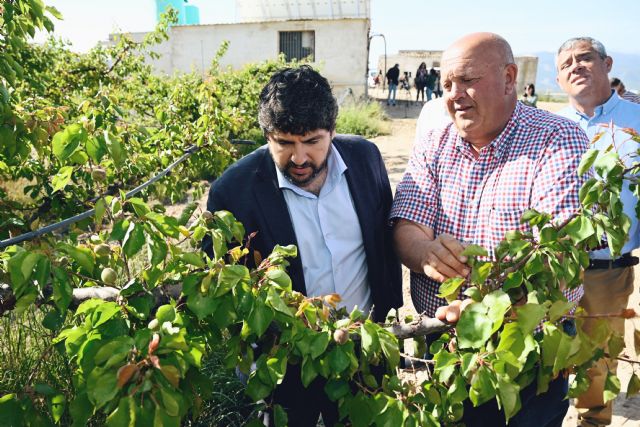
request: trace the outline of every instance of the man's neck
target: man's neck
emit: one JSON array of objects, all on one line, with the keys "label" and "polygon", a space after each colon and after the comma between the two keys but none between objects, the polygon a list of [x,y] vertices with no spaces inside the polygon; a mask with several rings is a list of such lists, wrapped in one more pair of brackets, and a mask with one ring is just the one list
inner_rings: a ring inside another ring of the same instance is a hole
[{"label": "man's neck", "polygon": [[581,97],[570,98],[570,102],[573,107],[579,112],[585,115],[590,118],[594,116],[596,108],[604,104],[609,100],[612,95],[610,91],[605,94],[604,92],[596,94],[587,94]]},{"label": "man's neck", "polygon": [[315,195],[315,196],[319,196],[319,194],[326,180],[328,172],[328,164],[312,181],[305,186],[301,186],[300,188],[306,191]]}]

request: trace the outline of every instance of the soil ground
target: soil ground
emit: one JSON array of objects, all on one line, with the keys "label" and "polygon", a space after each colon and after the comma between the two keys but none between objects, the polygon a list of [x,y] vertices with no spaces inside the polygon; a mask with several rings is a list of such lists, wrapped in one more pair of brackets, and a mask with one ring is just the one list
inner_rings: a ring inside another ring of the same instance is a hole
[{"label": "soil ground", "polygon": [[[390,119],[390,134],[373,138],[372,141],[379,147],[385,162],[393,191],[401,178],[412,149],[415,133],[416,121],[422,107],[422,102],[415,104],[415,93],[407,94],[401,91],[398,95],[396,106],[387,106],[382,97],[380,101]],[[618,374],[621,380],[622,392],[614,402],[614,413],[611,426],[620,427],[640,427],[640,395],[626,399],[626,387],[633,369],[629,363],[621,362],[618,369]],[[408,271],[403,266],[403,287],[405,304],[400,312],[407,313],[414,312],[409,292]],[[627,346],[625,353],[635,359],[633,332],[634,328],[631,321],[627,321],[625,339]],[[640,284],[640,271],[636,271],[635,291],[631,297],[630,306],[640,313],[640,295],[638,291]],[[576,425],[577,413],[572,403],[562,427],[572,427]],[[549,103],[539,103],[538,107],[551,111],[558,111],[565,104]],[[379,91],[374,90],[373,96],[381,95]]]}]

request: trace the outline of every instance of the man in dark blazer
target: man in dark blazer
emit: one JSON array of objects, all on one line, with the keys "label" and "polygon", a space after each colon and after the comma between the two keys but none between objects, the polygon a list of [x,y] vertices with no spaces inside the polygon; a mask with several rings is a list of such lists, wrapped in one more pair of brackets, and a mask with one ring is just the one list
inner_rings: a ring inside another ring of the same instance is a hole
[{"label": "man in dark blazer", "polygon": [[[300,256],[291,260],[289,270],[294,289],[308,296],[340,293],[343,305],[349,310],[356,306],[381,322],[389,310],[402,304],[400,265],[393,250],[388,215],[393,198],[385,167],[377,146],[362,138],[334,134],[338,107],[327,80],[308,66],[277,71],[260,94],[259,121],[268,143],[231,166],[211,187],[207,207],[209,211],[228,210],[244,225],[247,235],[254,233],[250,246],[266,257],[276,245],[296,244]],[[326,426],[338,421],[337,406],[325,396],[322,379],[316,379],[305,391],[297,369],[288,369],[283,383],[276,388],[273,399],[287,410],[289,424],[315,426],[321,412]],[[211,241],[205,241],[204,248],[207,253],[212,254]]]}]

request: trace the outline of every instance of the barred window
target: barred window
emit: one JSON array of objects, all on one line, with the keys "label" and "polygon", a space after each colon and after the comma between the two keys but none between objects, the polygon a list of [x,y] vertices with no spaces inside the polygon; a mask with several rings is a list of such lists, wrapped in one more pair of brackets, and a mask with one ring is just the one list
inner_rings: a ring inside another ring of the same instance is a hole
[{"label": "barred window", "polygon": [[290,61],[295,59],[300,60],[307,58],[311,61],[315,60],[315,31],[284,31],[279,33],[279,52],[284,54],[287,61]]}]

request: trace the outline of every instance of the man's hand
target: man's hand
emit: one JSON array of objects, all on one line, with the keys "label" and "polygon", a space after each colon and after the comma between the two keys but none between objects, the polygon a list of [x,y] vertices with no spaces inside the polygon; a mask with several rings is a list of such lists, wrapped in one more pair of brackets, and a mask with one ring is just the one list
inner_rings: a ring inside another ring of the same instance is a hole
[{"label": "man's hand", "polygon": [[403,264],[413,271],[423,273],[435,280],[441,282],[454,277],[466,277],[470,271],[467,261],[467,257],[461,255],[464,249],[464,244],[448,234],[442,234],[436,237],[433,229],[417,223],[402,219],[397,221],[394,227],[394,238],[396,250]]},{"label": "man's hand", "polygon": [[436,311],[435,316],[438,320],[452,324],[457,322],[459,319],[462,311],[469,305],[474,301],[470,299],[463,300],[465,301],[457,300],[452,302],[447,306],[443,306],[439,307]]},{"label": "man's hand", "polygon": [[448,234],[442,234],[426,244],[422,264],[423,271],[429,277],[439,282],[443,282],[450,278],[457,277],[465,277],[470,273],[470,268],[466,263],[468,257],[460,255],[464,249],[463,244]]}]

